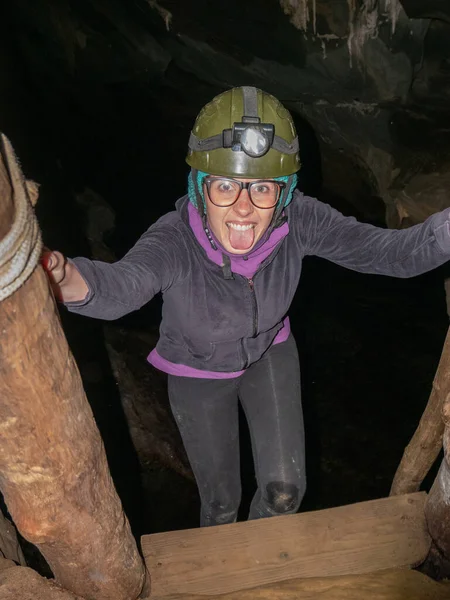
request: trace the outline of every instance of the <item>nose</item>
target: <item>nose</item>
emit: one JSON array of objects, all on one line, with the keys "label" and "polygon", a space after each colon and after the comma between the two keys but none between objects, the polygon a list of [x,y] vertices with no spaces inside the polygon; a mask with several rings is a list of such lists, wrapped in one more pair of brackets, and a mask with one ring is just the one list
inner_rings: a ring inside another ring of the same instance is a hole
[{"label": "nose", "polygon": [[242,190],[234,206],[234,210],[241,216],[246,216],[252,213],[254,210],[253,204],[251,202],[247,188]]}]

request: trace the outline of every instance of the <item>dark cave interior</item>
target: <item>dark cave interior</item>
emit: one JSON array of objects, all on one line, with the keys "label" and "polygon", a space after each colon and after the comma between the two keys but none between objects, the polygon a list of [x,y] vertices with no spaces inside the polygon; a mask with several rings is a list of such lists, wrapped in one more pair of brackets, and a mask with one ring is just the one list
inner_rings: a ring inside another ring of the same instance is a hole
[{"label": "dark cave interior", "polygon": [[[448,156],[450,55],[448,12],[420,13],[423,1],[409,2],[416,24],[436,15],[415,45],[401,34],[392,45],[392,62],[401,55],[412,70],[402,92],[397,84],[380,88],[368,51],[362,68],[341,67],[346,34],[338,35],[335,60],[331,50],[314,72],[312,65],[322,56],[321,41],[298,30],[276,1],[211,3],[202,0],[131,2],[20,0],[3,8],[0,23],[0,128],[12,140],[27,177],[41,184],[37,212],[45,244],[70,256],[92,256],[93,248],[88,229],[89,191],[106,203],[106,214],[114,214],[114,227],[106,227],[101,241],[115,257],[121,257],[150,224],[173,207],[175,200],[185,193],[188,168],[184,161],[190,128],[200,107],[223,89],[245,83],[269,89],[292,109],[299,133],[303,166],[298,187],[349,215],[385,228],[384,169],[370,171],[354,149],[369,145],[390,154],[397,172],[388,189],[401,189],[417,174],[443,173]],[[318,509],[386,496],[404,449],[416,427],[428,398],[448,325],[444,287],[448,266],[409,280],[358,274],[316,258],[307,258],[290,316],[301,358],[303,399],[306,421],[308,490],[301,510]],[[78,317],[61,310],[63,326],[80,369],[87,394],[104,441],[114,481],[136,535],[197,526],[199,505],[196,489],[169,412],[165,391],[165,376],[146,364],[146,334],[155,339],[160,319],[160,297],[138,312],[108,325],[114,349],[142,384],[132,391],[152,410],[161,410],[160,439],[167,441],[168,455],[161,460],[162,451],[152,447],[142,459],[132,439],[108,352],[103,323]],[[322,117],[315,101],[332,102],[341,103],[377,105],[379,117],[349,111],[350,117],[331,119],[328,150],[318,123]],[[244,421],[242,429],[242,466],[244,497],[241,516],[244,520],[255,485],[250,447]],[[323,2],[316,28],[346,29],[346,2]],[[336,122],[353,145],[341,145],[333,138]],[[303,70],[306,78],[302,84],[291,83]],[[435,468],[422,486],[427,489],[436,474]],[[397,72],[386,67],[387,80]],[[157,436],[148,442],[158,446]]]}]

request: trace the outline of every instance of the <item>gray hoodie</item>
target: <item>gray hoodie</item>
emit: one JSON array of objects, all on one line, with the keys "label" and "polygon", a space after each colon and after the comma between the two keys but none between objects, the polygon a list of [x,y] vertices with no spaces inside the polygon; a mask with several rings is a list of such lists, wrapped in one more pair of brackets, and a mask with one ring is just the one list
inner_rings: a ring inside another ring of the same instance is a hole
[{"label": "gray hoodie", "polygon": [[195,233],[189,221],[188,196],[181,198],[176,204],[176,210],[163,216],[144,233],[132,249],[118,262],[111,264],[80,258],[72,259],[90,288],[85,301],[65,304],[70,311],[96,318],[112,320],[138,309],[151,300],[156,293],[163,292],[163,307],[157,353],[167,361],[201,370],[220,372],[241,371],[259,359],[271,345],[281,329],[299,282],[303,257],[310,255],[319,256],[356,271],[404,278],[418,275],[441,265],[450,258],[450,209],[433,215],[422,224],[403,230],[388,230],[357,222],[353,217],[345,217],[330,206],[296,191],[293,200],[285,211],[289,229],[260,264],[251,279],[237,273],[231,273],[208,256],[208,249]]}]

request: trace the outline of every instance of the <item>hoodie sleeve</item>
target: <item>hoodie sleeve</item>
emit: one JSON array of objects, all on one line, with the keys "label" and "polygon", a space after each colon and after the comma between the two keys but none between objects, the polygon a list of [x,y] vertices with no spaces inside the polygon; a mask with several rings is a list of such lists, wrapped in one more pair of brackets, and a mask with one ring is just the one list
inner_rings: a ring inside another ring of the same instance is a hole
[{"label": "hoodie sleeve", "polygon": [[326,204],[312,198],[300,195],[295,200],[296,208],[294,215],[295,227],[304,254],[322,257],[347,268],[364,273],[379,274],[403,278],[413,277],[437,267],[450,259],[450,209],[434,214],[421,224],[403,230],[385,229],[356,221],[354,217],[346,217]]},{"label": "hoodie sleeve", "polygon": [[71,259],[87,283],[89,290],[85,299],[81,301],[64,303],[68,310],[75,313],[104,320],[114,320],[138,309],[148,302],[160,291],[164,291],[172,285],[175,280],[180,278],[187,267],[183,263],[183,236],[179,228],[173,225],[163,225],[158,222],[148,229],[129,252],[120,260],[112,264],[80,257]]}]

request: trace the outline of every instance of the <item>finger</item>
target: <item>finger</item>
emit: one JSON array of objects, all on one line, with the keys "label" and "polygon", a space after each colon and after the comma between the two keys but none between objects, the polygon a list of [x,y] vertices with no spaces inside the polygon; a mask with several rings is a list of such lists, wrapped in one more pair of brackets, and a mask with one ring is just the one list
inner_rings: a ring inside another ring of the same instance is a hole
[{"label": "finger", "polygon": [[41,261],[43,265],[48,271],[52,271],[59,268],[63,266],[65,262],[64,256],[60,252],[56,251],[48,251],[42,253],[41,257]]},{"label": "finger", "polygon": [[43,267],[46,271],[51,271],[53,266],[52,256],[52,252],[49,250],[45,249],[42,253],[41,255],[41,259],[40,260]]},{"label": "finger", "polygon": [[65,275],[65,258],[60,252],[56,251],[50,251],[43,254],[41,258],[41,262],[43,267],[51,278],[54,283],[60,283]]},{"label": "finger", "polygon": [[65,263],[66,265],[65,257],[59,252],[53,252],[51,256],[51,273],[55,282],[56,283],[60,283],[63,279],[65,275]]}]

